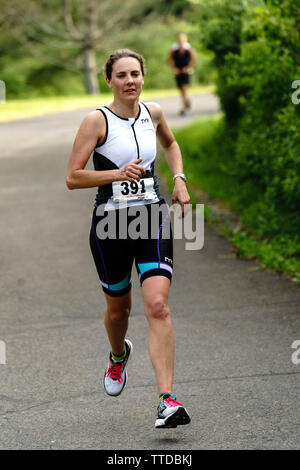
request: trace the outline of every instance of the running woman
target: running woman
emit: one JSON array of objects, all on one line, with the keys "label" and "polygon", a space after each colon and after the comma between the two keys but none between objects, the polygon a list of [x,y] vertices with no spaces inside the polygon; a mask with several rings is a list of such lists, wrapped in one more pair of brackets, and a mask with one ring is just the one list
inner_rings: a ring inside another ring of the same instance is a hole
[{"label": "running woman", "polygon": [[185,115],[187,109],[189,109],[191,105],[190,100],[188,94],[188,86],[190,82],[192,69],[196,64],[196,54],[194,50],[188,42],[187,36],[183,33],[179,33],[177,37],[178,37],[178,42],[173,45],[169,53],[168,62],[172,68],[175,74],[176,83],[179,89],[181,94],[182,104],[182,110],[180,111],[180,115]]},{"label": "running woman", "polygon": [[[117,51],[109,57],[105,66],[106,80],[113,93],[113,102],[108,106],[101,107],[86,116],[77,133],[67,168],[66,183],[69,189],[98,187],[90,232],[90,246],[106,301],[105,324],[111,348],[108,365],[104,375],[104,387],[107,394],[114,397],[120,395],[127,382],[126,366],[133,349],[132,343],[126,336],[131,306],[131,268],[134,260],[140,281],[145,313],[149,327],[149,353],[156,377],[159,399],[155,428],[167,428],[190,423],[190,418],[184,406],[176,398],[173,393],[174,351],[174,336],[168,300],[169,291],[172,277],[173,245],[171,228],[168,236],[162,237],[162,228],[170,225],[169,213],[161,215],[155,238],[137,238],[121,236],[119,230],[125,230],[121,222],[117,222],[117,236],[99,237],[99,226],[109,214],[118,215],[117,221],[125,220],[120,216],[127,216],[127,223],[135,220],[135,216],[128,212],[136,206],[145,211],[151,227],[152,210],[166,205],[159,189],[157,177],[154,172],[154,163],[156,155],[156,136],[164,148],[167,160],[174,177],[173,203],[179,203],[183,212],[190,199],[185,182],[181,152],[158,104],[138,102],[144,81],[145,69],[143,57],[127,49]],[[94,170],[84,169],[93,151]]]}]

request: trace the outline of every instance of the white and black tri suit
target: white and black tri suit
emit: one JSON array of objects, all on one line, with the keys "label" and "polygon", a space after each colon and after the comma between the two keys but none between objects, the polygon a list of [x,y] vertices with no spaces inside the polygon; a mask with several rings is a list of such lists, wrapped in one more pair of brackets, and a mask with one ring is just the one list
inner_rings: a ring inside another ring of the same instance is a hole
[{"label": "white and black tri suit", "polygon": [[[139,112],[136,118],[123,118],[117,115],[107,107],[101,107],[97,109],[104,115],[106,122],[106,135],[103,143],[95,148],[93,156],[94,167],[96,171],[102,171],[123,168],[138,158],[142,158],[141,164],[146,170],[146,175],[140,180],[141,186],[151,177],[151,190],[148,199],[135,199],[134,195],[124,203],[116,198],[112,184],[99,186],[95,201],[90,236],[90,246],[103,290],[110,296],[122,296],[131,290],[131,274],[132,266],[134,259],[141,284],[146,278],[157,275],[164,276],[171,280],[172,276],[173,251],[172,234],[167,206],[159,190],[158,179],[154,172],[154,164],[157,150],[156,133],[149,111],[145,104],[139,103]],[[128,215],[129,207],[142,205],[147,209],[149,237],[133,239],[129,237],[119,236],[119,211],[127,211],[127,221],[128,225],[134,220],[135,216]],[[113,210],[116,217],[116,238],[99,238],[96,225]],[[164,209],[160,215],[157,230],[153,232],[153,220],[151,220],[151,208],[154,204]],[[163,229],[169,226],[170,237],[162,237]],[[101,215],[97,215],[97,210],[100,205],[102,209]],[[124,188],[131,185],[127,182],[123,182]],[[151,238],[151,233],[157,233],[157,236]]]},{"label": "white and black tri suit", "polygon": [[189,43],[185,43],[183,46],[183,51],[180,50],[179,44],[174,44],[172,47],[172,55],[174,63],[177,68],[181,70],[180,74],[175,75],[176,83],[179,88],[184,84],[189,84],[190,82],[191,74],[182,71],[182,69],[189,66],[191,61],[191,53],[190,51],[191,47]]}]

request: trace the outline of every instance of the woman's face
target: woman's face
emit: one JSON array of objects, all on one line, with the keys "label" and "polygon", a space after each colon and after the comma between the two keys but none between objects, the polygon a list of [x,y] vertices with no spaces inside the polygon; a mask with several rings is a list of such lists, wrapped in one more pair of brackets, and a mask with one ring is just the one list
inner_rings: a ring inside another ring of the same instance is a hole
[{"label": "woman's face", "polygon": [[118,60],[113,64],[112,75],[110,80],[106,78],[108,85],[112,90],[115,98],[119,99],[123,101],[133,101],[137,99],[142,91],[142,87],[144,83],[144,77],[143,77],[140,64],[138,60],[132,57],[126,57]]},{"label": "woman's face", "polygon": [[178,36],[178,42],[181,44],[183,44],[187,42],[187,36],[185,34],[181,33],[179,33]]}]

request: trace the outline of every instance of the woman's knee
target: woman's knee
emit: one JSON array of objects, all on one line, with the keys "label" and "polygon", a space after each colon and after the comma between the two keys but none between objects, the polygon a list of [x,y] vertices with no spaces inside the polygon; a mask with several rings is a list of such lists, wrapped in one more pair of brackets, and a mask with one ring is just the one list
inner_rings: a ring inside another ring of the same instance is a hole
[{"label": "woman's knee", "polygon": [[107,310],[107,316],[109,317],[110,321],[115,323],[122,322],[128,319],[130,314],[130,308],[128,307],[123,307],[119,309],[113,309],[108,307]]},{"label": "woman's knee", "polygon": [[125,298],[113,298],[107,299],[107,314],[110,320],[114,322],[121,322],[128,319],[131,309],[131,299],[132,298],[129,297]]},{"label": "woman's knee", "polygon": [[111,321],[118,322],[125,320],[123,319],[128,319],[131,309],[131,292],[126,295],[121,297],[113,297],[106,295],[107,311],[106,310],[107,315]]},{"label": "woman's knee", "polygon": [[167,300],[163,297],[153,297],[150,302],[149,300],[145,306],[145,312],[147,317],[151,319],[165,320],[169,318],[170,314],[170,311]]}]

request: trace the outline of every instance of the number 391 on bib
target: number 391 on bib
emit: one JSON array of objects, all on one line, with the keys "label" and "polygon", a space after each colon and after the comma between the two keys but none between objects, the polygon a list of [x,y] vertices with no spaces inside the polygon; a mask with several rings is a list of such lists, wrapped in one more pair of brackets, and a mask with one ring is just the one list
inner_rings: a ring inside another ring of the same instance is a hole
[{"label": "number 391 on bib", "polygon": [[154,178],[144,178],[139,181],[135,181],[131,182],[127,181],[120,181],[112,183],[113,195],[113,200],[116,202],[122,202],[132,200],[147,200],[155,198],[154,185]]}]

